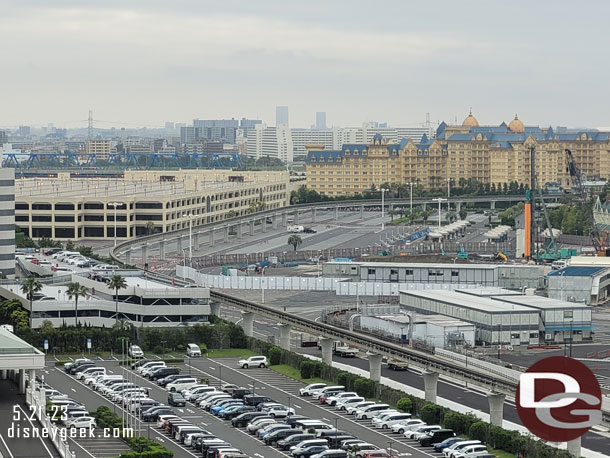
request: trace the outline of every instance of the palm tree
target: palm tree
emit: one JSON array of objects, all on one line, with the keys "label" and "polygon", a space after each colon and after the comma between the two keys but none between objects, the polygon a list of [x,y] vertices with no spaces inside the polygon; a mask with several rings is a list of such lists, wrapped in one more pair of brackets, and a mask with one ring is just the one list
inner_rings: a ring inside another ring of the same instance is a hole
[{"label": "palm tree", "polygon": [[30,305],[30,313],[32,313],[32,308],[33,296],[38,292],[42,290],[42,285],[34,276],[30,276],[23,282],[21,286],[21,290],[26,296],[29,301]]},{"label": "palm tree", "polygon": [[88,289],[83,285],[79,285],[81,284],[77,282],[73,282],[68,284],[67,293],[68,298],[75,300],[75,326],[77,326],[78,320],[77,311],[78,313],[78,301],[79,297],[85,297],[88,293]]},{"label": "palm tree", "polygon": [[124,278],[119,275],[115,274],[116,275],[112,275],[108,283],[108,287],[115,290],[115,305],[116,303],[115,312],[115,325],[118,324],[118,296],[119,290],[127,287],[127,284]]},{"label": "palm tree", "polygon": [[288,239],[288,244],[293,246],[295,252],[299,246],[302,244],[302,240],[301,237],[295,234],[292,234]]}]

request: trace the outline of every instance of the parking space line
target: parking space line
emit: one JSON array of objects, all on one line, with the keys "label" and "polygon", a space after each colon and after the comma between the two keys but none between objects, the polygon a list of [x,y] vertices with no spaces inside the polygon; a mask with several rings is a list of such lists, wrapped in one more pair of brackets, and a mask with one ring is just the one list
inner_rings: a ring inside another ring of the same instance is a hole
[{"label": "parking space line", "polygon": [[[36,429],[36,428],[32,422],[31,417],[31,411],[30,413],[26,413],[23,408],[19,404],[18,406],[19,408],[24,415],[24,416],[32,427],[32,431]],[[49,456],[53,458],[54,455],[51,452],[45,443],[42,437],[39,437],[40,440],[43,446],[49,455]]]},{"label": "parking space line", "polygon": [[4,445],[11,458],[15,458],[7,444],[2,434],[0,432],[0,439]]}]

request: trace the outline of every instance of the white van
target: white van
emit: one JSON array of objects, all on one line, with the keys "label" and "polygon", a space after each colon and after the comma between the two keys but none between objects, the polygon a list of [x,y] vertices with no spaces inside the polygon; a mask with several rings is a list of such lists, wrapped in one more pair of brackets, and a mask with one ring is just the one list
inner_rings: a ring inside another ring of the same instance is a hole
[{"label": "white van", "polygon": [[315,392],[311,395],[313,399],[317,400],[323,395],[324,395],[329,392],[337,392],[342,391],[346,388],[343,386],[327,386]]},{"label": "white van", "polygon": [[102,367],[91,367],[79,372],[75,377],[79,380],[84,379],[90,377],[94,375],[106,375],[106,368]]},{"label": "white van", "polygon": [[197,384],[197,379],[193,377],[184,377],[176,379],[166,386],[168,391],[177,391],[179,392],[185,389],[187,389]]},{"label": "white van", "polygon": [[200,348],[197,344],[191,343],[187,345],[187,355],[190,357],[201,357],[202,353]]},{"label": "white van", "polygon": [[290,225],[288,226],[287,227],[287,231],[293,233],[300,233],[304,232],[305,229],[304,226],[300,225]]},{"label": "white van", "polygon": [[565,260],[555,260],[551,265],[552,269],[555,270],[560,270],[568,266],[568,262]]}]

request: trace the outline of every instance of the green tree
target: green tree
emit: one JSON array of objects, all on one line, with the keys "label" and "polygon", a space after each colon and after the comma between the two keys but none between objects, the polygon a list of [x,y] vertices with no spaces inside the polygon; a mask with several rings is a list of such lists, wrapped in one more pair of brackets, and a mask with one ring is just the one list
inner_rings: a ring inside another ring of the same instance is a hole
[{"label": "green tree", "polygon": [[68,298],[75,300],[75,327],[78,323],[78,301],[80,297],[85,297],[88,293],[88,289],[83,285],[77,282],[72,282],[68,284],[67,292],[66,290]]},{"label": "green tree", "polygon": [[37,292],[41,291],[43,287],[41,283],[34,277],[30,275],[21,285],[21,290],[26,296],[29,302],[30,306],[30,314],[32,311],[32,305],[34,296]]},{"label": "green tree", "polygon": [[295,252],[296,252],[298,247],[302,244],[302,240],[300,236],[295,234],[294,234],[290,236],[289,237],[287,243],[293,246]]},{"label": "green tree", "polygon": [[154,233],[155,227],[154,223],[151,221],[147,221],[146,226],[145,224],[146,232],[149,236],[150,235]]},{"label": "green tree", "polygon": [[397,402],[397,407],[399,411],[407,413],[411,413],[413,409],[413,403],[410,397],[404,397]]},{"label": "green tree", "polygon": [[459,212],[459,216],[461,220],[465,220],[467,216],[467,210],[465,208],[461,208]]},{"label": "green tree", "polygon": [[115,326],[119,325],[118,324],[118,310],[119,290],[127,287],[126,280],[121,276],[117,274],[113,274],[108,283],[108,287],[115,290]]},{"label": "green tree", "polygon": [[68,251],[74,251],[75,247],[74,243],[72,241],[68,241],[65,246],[65,250]]}]

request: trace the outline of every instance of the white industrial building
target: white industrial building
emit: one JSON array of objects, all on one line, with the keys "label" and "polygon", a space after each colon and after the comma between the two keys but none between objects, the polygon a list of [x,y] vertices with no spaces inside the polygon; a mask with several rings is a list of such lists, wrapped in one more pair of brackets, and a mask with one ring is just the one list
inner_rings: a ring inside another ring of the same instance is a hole
[{"label": "white industrial building", "polygon": [[[610,298],[610,265],[606,264],[592,265],[571,265],[560,270],[551,271],[548,275],[547,280],[547,289],[549,297],[570,302],[578,302],[594,306],[604,303]],[[594,260],[599,259],[592,257],[584,257]]]},{"label": "white industrial building", "polygon": [[477,343],[486,345],[503,344],[517,345],[538,344],[539,340],[539,314],[537,310],[517,304],[509,304],[486,297],[479,297],[451,291],[402,291],[400,297],[400,304],[402,308],[424,314],[443,315],[472,323],[476,328],[475,339]]},{"label": "white industrial building", "polygon": [[577,342],[591,339],[592,335],[591,309],[583,304],[571,303],[533,295],[526,295],[495,288],[448,291],[401,291],[400,304],[402,308],[425,314],[440,314],[470,322],[476,326],[476,341],[482,344],[503,344],[518,345],[537,344],[541,342],[560,343],[568,341]]},{"label": "white industrial building", "polygon": [[475,346],[475,325],[461,320],[441,315],[418,315],[414,313],[406,314],[370,316],[360,316],[359,321],[360,329],[403,341],[421,341],[432,347],[446,348],[470,346]]},{"label": "white industrial building", "polygon": [[511,264],[443,264],[421,263],[367,262],[350,261],[346,262],[332,261],[323,264],[323,276],[348,278],[352,281],[362,281],[408,283],[430,283],[454,285],[480,285],[484,287],[496,287],[516,289],[529,288],[537,288],[544,285],[545,266],[538,266]]}]

